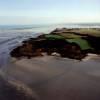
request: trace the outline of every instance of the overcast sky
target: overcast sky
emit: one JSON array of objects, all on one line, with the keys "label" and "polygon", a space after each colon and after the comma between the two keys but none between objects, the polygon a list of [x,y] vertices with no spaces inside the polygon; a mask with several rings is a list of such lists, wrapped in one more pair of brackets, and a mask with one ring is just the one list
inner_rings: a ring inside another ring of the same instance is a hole
[{"label": "overcast sky", "polygon": [[87,23],[88,22],[100,22],[100,0],[0,0],[0,24],[37,24],[60,23],[68,23],[83,22]]}]

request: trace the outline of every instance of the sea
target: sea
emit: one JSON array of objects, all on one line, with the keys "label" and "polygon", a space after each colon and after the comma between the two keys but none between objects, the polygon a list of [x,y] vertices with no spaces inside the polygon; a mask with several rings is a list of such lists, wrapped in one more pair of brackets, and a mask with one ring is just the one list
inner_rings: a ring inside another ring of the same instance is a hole
[{"label": "sea", "polygon": [[87,23],[83,24],[82,23],[80,24],[53,24],[49,25],[51,24],[47,25],[0,25],[0,68],[4,68],[7,67],[8,63],[9,65],[10,54],[9,56],[10,51],[16,47],[16,46],[21,45],[21,43],[22,41],[31,37],[37,37],[39,35],[45,33],[43,34],[47,34],[54,30],[54,29],[59,28],[100,28],[100,24],[96,23],[86,24]]}]

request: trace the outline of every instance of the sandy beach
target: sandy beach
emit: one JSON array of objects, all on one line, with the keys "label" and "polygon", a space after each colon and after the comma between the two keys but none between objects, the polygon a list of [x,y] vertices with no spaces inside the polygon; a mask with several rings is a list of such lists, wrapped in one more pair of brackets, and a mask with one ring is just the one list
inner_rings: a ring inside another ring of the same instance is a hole
[{"label": "sandy beach", "polygon": [[[3,78],[1,75],[0,78],[1,82],[0,83],[0,94],[1,94],[0,100],[7,100],[11,100],[12,96],[18,94],[23,98],[26,94],[29,98],[32,96],[40,99],[41,100],[100,100],[100,94],[99,96],[100,90],[100,57],[99,57],[95,54],[89,55],[81,61],[58,57],[52,56],[48,56],[46,55],[42,57],[36,57],[29,59],[25,58],[17,59],[11,58],[10,53],[14,48],[21,45],[21,41],[23,41],[23,39],[28,39],[30,36],[35,37],[39,35],[40,34],[31,33],[24,30],[23,35],[20,30],[16,32],[15,30],[11,30],[12,32],[7,31],[9,30],[5,30],[2,34],[0,33],[1,40],[0,41],[0,67],[0,74],[3,73]],[[8,86],[7,87],[8,89],[7,91],[2,94],[2,92],[6,90],[6,85],[4,86],[5,82],[9,84],[9,82],[9,81],[15,83],[10,83],[10,87]],[[27,89],[32,89],[33,95],[29,95],[27,91]],[[13,93],[8,91],[12,90],[12,86],[16,87],[13,89],[18,93],[11,94]],[[17,91],[16,88],[20,89],[19,88],[19,84],[20,85],[22,86],[21,88],[22,90]],[[26,91],[22,89],[23,85],[24,83]],[[5,97],[5,93],[7,93],[8,97]],[[24,94],[24,95],[20,93],[24,91]],[[53,55],[57,55],[54,52]],[[5,80],[5,81],[2,80],[6,79]]]},{"label": "sandy beach", "polygon": [[20,81],[27,85],[37,94],[40,99],[41,100],[100,100],[100,59],[99,57],[92,59],[83,61],[80,61],[56,57],[50,56],[45,56],[43,57],[38,57],[30,59],[25,58],[18,60],[14,60],[14,59],[10,62],[13,62],[3,71],[5,71],[8,78]]}]

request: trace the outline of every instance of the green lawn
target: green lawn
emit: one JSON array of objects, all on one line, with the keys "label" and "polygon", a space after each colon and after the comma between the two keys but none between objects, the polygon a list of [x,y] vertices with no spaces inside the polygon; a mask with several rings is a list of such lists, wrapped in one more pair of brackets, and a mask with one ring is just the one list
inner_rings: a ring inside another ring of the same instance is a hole
[{"label": "green lawn", "polygon": [[92,48],[86,40],[79,38],[76,38],[72,39],[66,39],[67,41],[71,43],[75,43],[79,45],[82,50],[85,50],[92,49]]}]

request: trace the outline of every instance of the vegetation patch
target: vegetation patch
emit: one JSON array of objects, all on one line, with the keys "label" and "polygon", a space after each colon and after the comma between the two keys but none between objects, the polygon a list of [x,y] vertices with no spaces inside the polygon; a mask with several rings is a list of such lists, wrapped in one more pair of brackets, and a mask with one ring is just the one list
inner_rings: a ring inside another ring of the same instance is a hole
[{"label": "vegetation patch", "polygon": [[80,46],[81,50],[84,50],[93,49],[88,42],[89,41],[79,38],[75,38],[73,39],[65,39],[70,43],[75,43]]}]

